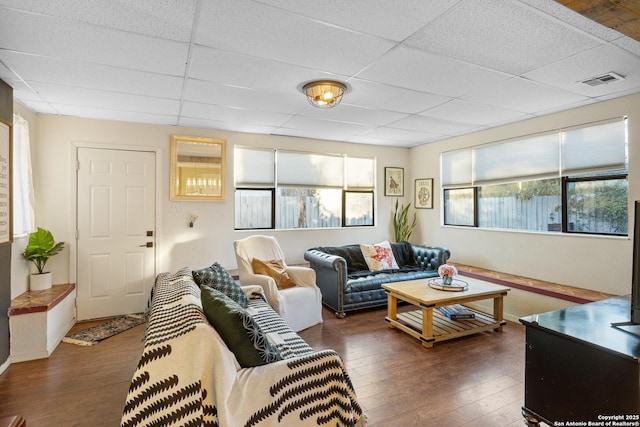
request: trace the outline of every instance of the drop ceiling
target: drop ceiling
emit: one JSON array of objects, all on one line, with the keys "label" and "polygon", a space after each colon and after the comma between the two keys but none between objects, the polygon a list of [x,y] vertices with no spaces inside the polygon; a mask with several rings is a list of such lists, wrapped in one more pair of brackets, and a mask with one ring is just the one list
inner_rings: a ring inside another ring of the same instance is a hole
[{"label": "drop ceiling", "polygon": [[[0,0],[0,78],[13,87],[15,100],[38,113],[309,138],[401,147],[410,147],[640,92],[640,42],[551,0],[325,0],[126,0],[103,2],[84,0]],[[349,88],[338,108],[320,110],[309,105],[299,89],[304,83],[318,78],[344,81]],[[625,79],[595,86],[581,82],[611,72]]]}]

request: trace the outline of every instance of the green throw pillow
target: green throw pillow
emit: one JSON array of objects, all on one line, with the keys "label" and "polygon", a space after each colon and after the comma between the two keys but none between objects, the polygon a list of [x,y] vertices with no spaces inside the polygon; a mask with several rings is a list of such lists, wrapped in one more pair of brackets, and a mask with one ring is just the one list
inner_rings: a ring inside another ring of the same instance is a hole
[{"label": "green throw pillow", "polygon": [[249,302],[248,298],[240,286],[236,282],[226,269],[222,267],[219,263],[216,262],[209,267],[198,270],[193,270],[192,274],[195,282],[200,286],[209,286],[223,293],[235,301],[242,306],[246,308]]},{"label": "green throw pillow", "polygon": [[204,313],[210,323],[220,335],[229,349],[233,352],[240,365],[244,368],[262,365],[283,359],[278,349],[270,344],[262,330],[244,308],[223,293],[207,286],[201,286],[201,296]]}]

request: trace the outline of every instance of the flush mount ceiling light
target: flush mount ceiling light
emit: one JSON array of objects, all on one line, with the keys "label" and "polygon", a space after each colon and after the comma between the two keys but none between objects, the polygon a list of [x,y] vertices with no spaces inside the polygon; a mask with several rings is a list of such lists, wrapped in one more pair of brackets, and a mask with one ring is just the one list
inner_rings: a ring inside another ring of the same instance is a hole
[{"label": "flush mount ceiling light", "polygon": [[327,80],[322,80],[318,81],[313,81],[306,84],[302,87],[302,91],[306,96],[310,104],[318,108],[333,108],[339,104],[347,88],[345,84],[337,81]]}]

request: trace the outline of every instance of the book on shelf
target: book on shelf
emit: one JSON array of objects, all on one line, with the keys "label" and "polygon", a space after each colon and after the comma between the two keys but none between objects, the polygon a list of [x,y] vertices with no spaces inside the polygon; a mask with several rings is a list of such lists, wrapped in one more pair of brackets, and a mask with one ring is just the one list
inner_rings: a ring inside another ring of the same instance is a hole
[{"label": "book on shelf", "polygon": [[452,320],[466,320],[475,318],[475,313],[469,310],[463,306],[459,304],[454,305],[437,307],[437,311],[438,310],[448,318]]}]

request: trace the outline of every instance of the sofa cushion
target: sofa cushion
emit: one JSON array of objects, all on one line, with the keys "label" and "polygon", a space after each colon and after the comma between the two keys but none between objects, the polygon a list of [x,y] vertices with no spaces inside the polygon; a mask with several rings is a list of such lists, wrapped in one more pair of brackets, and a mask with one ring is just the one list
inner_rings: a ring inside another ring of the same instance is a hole
[{"label": "sofa cushion", "polygon": [[380,243],[372,245],[360,244],[360,247],[366,262],[369,270],[374,271],[378,271],[398,268],[390,243],[387,240]]},{"label": "sofa cushion", "polygon": [[426,270],[419,266],[405,267],[398,269],[377,271],[379,272],[364,271],[352,274],[347,277],[347,282],[345,288],[345,294],[347,294],[380,289],[382,284],[394,282],[438,277],[437,272],[432,270]]},{"label": "sofa cushion", "polygon": [[248,298],[244,292],[229,273],[218,263],[216,262],[209,267],[197,270],[193,270],[192,274],[195,282],[200,286],[207,286],[215,289],[223,293],[242,306],[246,308],[249,302]]},{"label": "sofa cushion", "polygon": [[353,245],[348,245],[336,247],[317,247],[316,250],[329,254],[339,256],[346,260],[348,273],[369,269],[367,265],[359,245],[357,244],[351,244]]},{"label": "sofa cushion", "polygon": [[227,346],[234,354],[239,364],[244,368],[262,365],[283,359],[277,348],[270,343],[266,335],[245,309],[236,302],[223,293],[207,286],[201,286],[201,297],[203,309],[208,321],[217,331]]},{"label": "sofa cushion", "polygon": [[282,260],[262,260],[255,258],[252,261],[252,267],[255,274],[266,275],[273,278],[276,284],[277,288],[281,290],[284,289],[295,287],[296,285],[286,271]]}]

